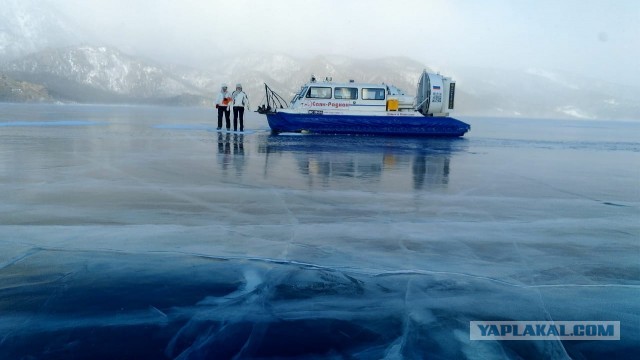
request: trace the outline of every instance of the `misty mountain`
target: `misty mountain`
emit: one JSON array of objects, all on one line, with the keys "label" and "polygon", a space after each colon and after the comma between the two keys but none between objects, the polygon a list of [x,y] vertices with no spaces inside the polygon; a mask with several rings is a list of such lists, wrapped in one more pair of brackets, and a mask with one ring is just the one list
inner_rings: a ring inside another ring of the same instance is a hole
[{"label": "misty mountain", "polygon": [[59,100],[79,102],[153,103],[165,99],[170,102],[182,99],[190,99],[190,103],[197,104],[201,102],[202,90],[186,82],[161,66],[122,53],[116,49],[105,47],[75,46],[44,50],[13,61],[3,67],[3,71],[13,78],[44,85],[52,96]]},{"label": "misty mountain", "polygon": [[[640,89],[559,72],[540,69],[510,70],[500,70],[484,68],[459,68],[443,74],[457,80],[455,114],[486,116],[532,117],[553,118],[618,119],[640,118],[640,105],[635,99],[639,98]],[[415,94],[419,77],[423,70],[434,71],[422,63],[413,59],[398,57],[371,59],[357,59],[336,55],[320,56],[308,59],[300,59],[280,54],[251,54],[221,61],[209,72],[214,75],[206,81],[202,81],[204,73],[200,73],[199,84],[205,86],[208,92],[217,92],[221,82],[232,84],[240,81],[251,99],[262,99],[264,83],[289,100],[313,74],[320,80],[330,76],[334,81],[348,81],[352,79],[359,82],[392,84],[402,89],[408,94]]]},{"label": "misty mountain", "polygon": [[0,61],[7,61],[51,47],[57,47],[75,44],[83,41],[82,32],[58,11],[55,6],[46,1],[40,0],[2,0],[0,7]]},{"label": "misty mountain", "polygon": [[561,72],[540,69],[510,70],[501,70],[469,67],[456,69],[451,75],[457,82],[457,111],[466,114],[489,116],[601,119],[640,119],[640,104],[637,100],[640,96],[640,88],[631,87]]},{"label": "misty mountain", "polygon": [[[185,105],[210,105],[221,84],[226,82],[232,89],[241,82],[254,110],[264,96],[264,82],[288,100],[313,73],[320,80],[329,77],[336,81],[354,80],[361,82],[394,84],[409,94],[414,94],[420,73],[429,65],[404,57],[389,57],[373,59],[358,59],[336,55],[297,58],[283,54],[249,53],[228,57],[221,55],[209,65],[198,69],[163,63],[138,56],[133,47],[128,55],[115,47],[78,45],[104,43],[93,34],[91,38],[76,24],[59,11],[61,5],[51,0],[1,0],[0,9],[0,72],[4,94],[0,101],[60,101],[91,103],[143,103]],[[619,119],[640,118],[640,87],[631,87],[547,69],[498,70],[494,69],[452,66],[445,74],[457,81],[455,114],[494,116]],[[194,50],[191,63],[203,63],[203,55]]]},{"label": "misty mountain", "polygon": [[378,83],[386,82],[397,86],[410,93],[414,92],[419,77],[425,67],[420,62],[407,58],[395,57],[376,59],[355,59],[342,56],[319,56],[309,59],[296,58],[281,54],[254,53],[220,60],[212,67],[207,70],[196,70],[176,67],[172,68],[182,80],[202,89],[208,94],[214,94],[218,92],[221,84],[226,83],[233,89],[237,83],[243,84],[243,89],[248,95],[252,104],[257,106],[264,94],[264,83],[268,85],[286,99],[292,98],[295,93],[300,90],[300,86],[309,80],[312,74],[320,80],[330,76],[334,81],[342,81],[347,82],[351,79],[359,82]]},{"label": "misty mountain", "polygon": [[[422,69],[431,70],[419,61],[401,57],[393,57],[373,59],[360,59],[331,55],[303,59],[280,54],[255,53],[221,59],[207,69],[195,69],[183,66],[159,64],[145,59],[125,54],[114,48],[89,46],[72,46],[41,51],[10,62],[0,70],[17,81],[41,85],[50,97],[40,98],[85,103],[133,103],[210,106],[222,83],[226,83],[233,89],[240,82],[249,96],[252,110],[259,105],[264,95],[264,83],[289,100],[313,74],[320,80],[330,76],[334,81],[348,81],[352,79],[359,82],[392,84],[413,95]],[[445,74],[457,81],[456,105],[455,114],[462,115],[558,118],[627,119],[640,118],[640,105],[636,101],[638,89],[568,74],[540,69],[512,70],[500,70],[481,68],[459,68]]]},{"label": "misty mountain", "polygon": [[163,103],[197,105],[210,105],[222,83],[227,83],[233,89],[236,83],[242,83],[244,91],[248,94],[253,108],[257,107],[264,94],[264,82],[289,99],[313,73],[319,78],[330,77],[337,81],[353,80],[374,83],[390,82],[411,94],[424,67],[420,62],[404,58],[392,58],[361,60],[338,56],[321,56],[310,59],[299,59],[280,54],[253,54],[224,59],[217,62],[215,67],[204,70],[175,65],[161,65],[136,57],[125,54],[116,49],[102,46],[74,46],[40,51],[5,64],[0,70],[15,79],[43,85],[55,100],[76,102]]}]

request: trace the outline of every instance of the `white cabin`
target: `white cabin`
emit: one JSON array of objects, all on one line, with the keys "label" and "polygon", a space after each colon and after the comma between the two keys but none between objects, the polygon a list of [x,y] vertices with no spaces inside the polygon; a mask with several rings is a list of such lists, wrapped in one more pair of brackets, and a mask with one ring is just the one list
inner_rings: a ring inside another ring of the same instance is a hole
[{"label": "white cabin", "polygon": [[[426,79],[428,83],[428,95],[420,97],[421,103],[416,105],[416,97],[407,95],[395,86],[383,84],[357,83],[352,80],[348,82],[333,82],[329,77],[324,81],[318,81],[312,76],[311,81],[302,86],[300,92],[295,95],[290,104],[291,111],[298,112],[312,113],[316,111],[326,114],[351,114],[363,112],[372,113],[402,113],[407,115],[415,113],[419,110],[423,114],[431,116],[448,116],[448,110],[453,109],[453,94],[455,82],[450,79],[434,74],[428,74],[424,72],[421,84]],[[442,95],[450,92],[448,106],[445,102],[447,97]]]},{"label": "white cabin", "polygon": [[358,111],[375,112],[398,111],[415,111],[415,97],[405,95],[402,91],[395,87],[382,84],[357,83],[353,82],[344,83],[328,81],[320,82],[313,81],[304,85],[298,94],[296,94],[291,102],[291,109],[308,110],[317,110],[327,112],[335,111],[340,113]]}]

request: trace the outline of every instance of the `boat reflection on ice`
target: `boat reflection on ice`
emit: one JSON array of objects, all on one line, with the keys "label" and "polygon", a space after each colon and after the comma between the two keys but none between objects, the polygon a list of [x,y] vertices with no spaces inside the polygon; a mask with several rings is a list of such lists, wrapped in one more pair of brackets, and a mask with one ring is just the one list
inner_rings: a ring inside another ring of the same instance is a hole
[{"label": "boat reflection on ice", "polygon": [[259,142],[258,151],[265,154],[264,176],[280,176],[284,163],[283,156],[292,156],[296,171],[309,187],[320,186],[324,187],[345,184],[355,179],[360,183],[377,184],[385,190],[403,189],[412,188],[416,190],[431,188],[446,187],[449,182],[452,154],[466,148],[466,141],[461,139],[447,139],[392,137],[317,135],[303,135],[289,136],[281,135],[265,135]]}]

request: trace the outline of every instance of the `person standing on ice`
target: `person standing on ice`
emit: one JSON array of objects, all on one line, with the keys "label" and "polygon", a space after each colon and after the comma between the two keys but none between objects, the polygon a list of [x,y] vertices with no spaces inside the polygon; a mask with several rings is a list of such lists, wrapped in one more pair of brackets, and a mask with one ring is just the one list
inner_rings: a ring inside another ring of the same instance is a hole
[{"label": "person standing on ice", "polygon": [[230,108],[232,100],[231,94],[227,90],[227,84],[222,84],[221,90],[217,97],[215,106],[218,111],[218,117],[217,130],[221,130],[222,126],[222,118],[224,114],[226,123],[226,130],[229,131],[230,129]]},{"label": "person standing on ice", "polygon": [[249,105],[248,97],[245,92],[242,91],[242,85],[237,83],[236,88],[232,95],[233,101],[233,125],[234,131],[237,131],[238,117],[240,121],[240,129],[241,133],[244,130],[243,117],[245,109],[245,105],[248,109]]}]

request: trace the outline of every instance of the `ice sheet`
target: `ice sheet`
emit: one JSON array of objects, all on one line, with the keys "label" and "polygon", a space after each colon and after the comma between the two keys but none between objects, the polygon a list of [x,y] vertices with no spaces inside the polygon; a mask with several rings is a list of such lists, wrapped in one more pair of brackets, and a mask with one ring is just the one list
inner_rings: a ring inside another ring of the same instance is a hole
[{"label": "ice sheet", "polygon": [[[640,353],[640,216],[640,123],[586,122],[561,120],[465,119],[473,128],[463,140],[358,136],[272,136],[263,117],[248,113],[245,134],[211,132],[216,117],[212,110],[142,107],[0,105],[0,358],[67,358],[77,356],[97,358],[284,358],[557,358],[638,357]],[[621,322],[622,341],[527,341],[481,342],[468,340],[470,320],[604,320]],[[3,126],[15,122],[52,123],[47,126]],[[101,126],[61,126],[70,119]]]}]

